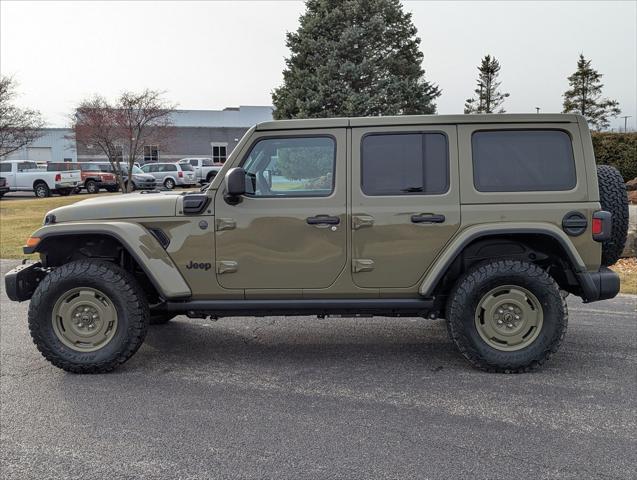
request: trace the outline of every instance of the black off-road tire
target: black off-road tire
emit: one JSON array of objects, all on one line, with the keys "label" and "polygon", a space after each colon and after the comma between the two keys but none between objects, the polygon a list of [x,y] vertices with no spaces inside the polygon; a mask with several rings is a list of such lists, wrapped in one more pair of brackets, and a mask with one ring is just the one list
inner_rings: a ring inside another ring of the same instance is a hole
[{"label": "black off-road tire", "polygon": [[[447,306],[447,324],[449,336],[460,352],[472,365],[487,372],[510,373],[519,373],[528,372],[541,366],[558,350],[566,334],[568,321],[568,308],[556,282],[546,271],[534,264],[516,260],[497,260],[478,265],[461,276],[451,291]],[[530,344],[519,350],[511,351],[502,351],[492,347],[479,335],[475,320],[476,310],[480,301],[486,293],[502,285],[512,285],[522,287],[535,295],[543,310],[543,322],[537,337]]]},{"label": "black off-road tire", "polygon": [[209,184],[210,183],[213,181],[216,176],[218,172],[214,171],[210,171],[212,172],[209,172],[206,178],[205,182]]},{"label": "black off-road tire", "polygon": [[175,318],[176,314],[167,312],[163,312],[159,313],[151,313],[149,323],[151,325],[161,325],[167,323],[174,318]]},{"label": "black off-road tire", "polygon": [[[125,362],[136,352],[143,342],[147,332],[149,319],[149,310],[145,295],[138,283],[130,274],[118,266],[109,262],[81,260],[69,263],[57,268],[43,279],[34,293],[29,306],[28,317],[29,327],[33,341],[43,356],[55,366],[72,373],[101,373],[108,372]],[[111,340],[98,350],[90,352],[81,352],[70,348],[60,341],[53,328],[52,313],[57,300],[66,292],[78,287],[87,287],[97,289],[109,297],[117,312],[117,328]]]},{"label": "black off-road tire", "polygon": [[624,249],[627,237],[629,218],[629,213],[627,193],[623,177],[616,168],[606,165],[598,165],[597,170],[601,209],[612,213],[612,230],[610,239],[602,243],[602,253],[601,264],[604,266],[610,266],[616,263]]}]

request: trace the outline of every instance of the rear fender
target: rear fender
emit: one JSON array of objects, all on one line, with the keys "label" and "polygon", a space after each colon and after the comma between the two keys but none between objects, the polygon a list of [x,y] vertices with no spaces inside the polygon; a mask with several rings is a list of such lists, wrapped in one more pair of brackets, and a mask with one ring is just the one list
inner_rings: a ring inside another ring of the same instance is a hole
[{"label": "rear fender", "polygon": [[472,226],[461,231],[438,257],[427,273],[424,280],[419,288],[419,293],[426,297],[430,297],[450,266],[467,245],[481,237],[496,235],[525,234],[531,234],[546,235],[558,241],[566,253],[574,273],[586,272],[586,266],[579,253],[563,230],[551,224],[527,222],[521,223],[491,224],[484,224]]}]

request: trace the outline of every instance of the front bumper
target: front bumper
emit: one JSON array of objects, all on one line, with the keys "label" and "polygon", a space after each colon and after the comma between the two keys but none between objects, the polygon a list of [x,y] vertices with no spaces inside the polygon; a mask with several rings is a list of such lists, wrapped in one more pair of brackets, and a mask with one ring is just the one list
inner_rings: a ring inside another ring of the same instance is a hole
[{"label": "front bumper", "polygon": [[620,279],[618,274],[606,267],[602,267],[598,272],[584,272],[577,274],[580,285],[582,289],[582,298],[587,303],[614,298],[620,292]]},{"label": "front bumper", "polygon": [[136,189],[142,190],[151,189],[155,189],[157,184],[156,181],[139,181],[133,180]]},{"label": "front bumper", "polygon": [[10,300],[19,302],[29,300],[32,296],[39,283],[48,272],[42,268],[40,261],[36,263],[24,264],[17,267],[5,274],[5,288],[7,295]]}]

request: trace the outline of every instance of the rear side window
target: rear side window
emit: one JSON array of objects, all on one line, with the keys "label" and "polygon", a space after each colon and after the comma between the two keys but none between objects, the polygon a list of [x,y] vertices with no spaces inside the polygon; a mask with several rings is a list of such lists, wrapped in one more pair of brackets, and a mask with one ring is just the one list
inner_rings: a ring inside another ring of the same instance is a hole
[{"label": "rear side window", "polygon": [[511,130],[507,131],[483,131],[475,132],[472,137],[472,148],[474,183],[476,190],[483,192],[548,191],[563,191],[573,189],[576,184],[576,172],[571,139],[567,132],[556,130]]},{"label": "rear side window", "polygon": [[0,172],[7,173],[5,172],[9,172],[13,171],[11,169],[12,164],[10,163],[6,163],[2,162],[4,163],[0,163]]},{"label": "rear side window", "polygon": [[370,134],[363,137],[361,147],[361,187],[364,194],[369,196],[441,194],[447,192],[449,185],[449,167],[447,137],[441,133],[405,133],[403,134]]}]

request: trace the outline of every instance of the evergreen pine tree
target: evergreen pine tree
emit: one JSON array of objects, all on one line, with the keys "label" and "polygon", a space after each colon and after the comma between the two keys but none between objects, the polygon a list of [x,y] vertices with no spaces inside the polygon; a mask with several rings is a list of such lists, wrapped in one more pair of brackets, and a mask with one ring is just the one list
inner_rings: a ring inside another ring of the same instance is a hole
[{"label": "evergreen pine tree", "polygon": [[498,80],[500,69],[500,65],[496,58],[486,54],[478,68],[479,73],[477,81],[477,87],[474,91],[476,96],[466,100],[464,111],[465,114],[480,113],[505,113],[505,109],[501,108],[496,112],[496,111],[502,104],[505,98],[509,97],[509,93],[502,93],[498,90],[501,84]]},{"label": "evergreen pine tree", "polygon": [[577,70],[568,79],[570,87],[564,94],[563,113],[578,113],[585,117],[591,126],[598,130],[609,127],[609,117],[615,117],[621,113],[618,101],[601,98],[601,92],[603,85],[600,80],[603,75],[591,67],[591,61],[586,59],[581,53],[577,63]]},{"label": "evergreen pine tree", "polygon": [[291,52],[286,61],[283,85],[273,91],[274,116],[278,119],[347,116],[365,116],[436,113],[434,101],[442,93],[437,86],[425,80],[425,73],[422,67],[423,54],[419,49],[420,39],[416,36],[417,30],[411,20],[411,14],[403,12],[399,0],[307,0],[305,13],[301,16],[298,31],[287,34],[287,45]]}]

